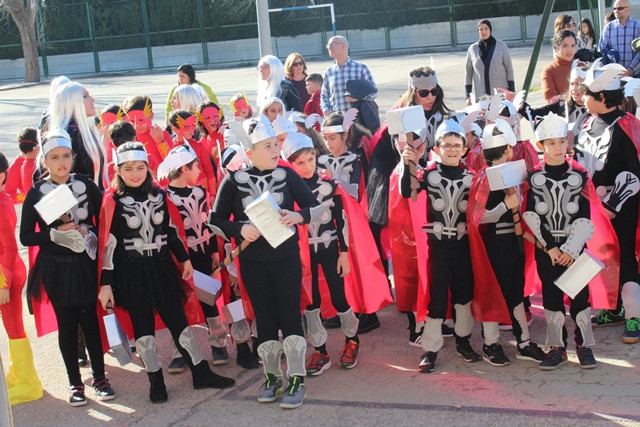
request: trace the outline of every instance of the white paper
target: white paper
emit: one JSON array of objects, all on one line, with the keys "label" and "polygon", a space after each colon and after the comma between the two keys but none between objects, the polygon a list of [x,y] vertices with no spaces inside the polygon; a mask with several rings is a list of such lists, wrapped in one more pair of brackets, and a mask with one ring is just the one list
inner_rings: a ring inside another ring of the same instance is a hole
[{"label": "white paper", "polygon": [[265,192],[261,196],[257,198],[245,208],[245,212],[253,225],[257,228],[273,248],[277,247],[282,243],[295,234],[295,227],[289,227],[282,225],[279,221],[281,217],[279,213],[280,208],[273,197],[269,192]]},{"label": "white paper", "polygon": [[565,272],[558,278],[554,282],[557,286],[571,298],[574,299],[577,294],[606,266],[589,251],[586,248],[583,252]]},{"label": "white paper", "polygon": [[115,314],[108,314],[103,317],[106,332],[109,345],[112,351],[116,357],[120,365],[123,366],[132,361],[131,349],[129,345],[129,340],[126,334],[120,325]]},{"label": "white paper", "polygon": [[223,313],[225,318],[225,322],[229,324],[239,321],[246,318],[245,317],[244,309],[241,298],[223,307]]},{"label": "white paper", "polygon": [[196,295],[199,301],[211,306],[214,306],[218,297],[219,297],[222,284],[219,280],[215,279],[208,275],[194,269],[193,279],[195,287]]},{"label": "white paper", "polygon": [[70,190],[67,185],[58,185],[57,187],[46,195],[37,203],[34,206],[41,217],[48,225],[58,219],[78,204],[78,201]]},{"label": "white paper", "polygon": [[386,112],[386,119],[388,126],[388,133],[391,135],[401,134],[416,131],[417,133],[426,127],[426,122],[422,106],[414,106],[391,110]]},{"label": "white paper", "polygon": [[489,183],[489,188],[493,191],[514,187],[519,185],[526,181],[527,175],[526,165],[524,159],[521,160],[509,162],[487,168],[486,172]]}]

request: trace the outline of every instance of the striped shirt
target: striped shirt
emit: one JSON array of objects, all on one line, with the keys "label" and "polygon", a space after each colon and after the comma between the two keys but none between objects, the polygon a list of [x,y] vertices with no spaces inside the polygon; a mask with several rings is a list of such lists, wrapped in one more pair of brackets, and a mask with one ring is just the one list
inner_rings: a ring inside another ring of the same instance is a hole
[{"label": "striped shirt", "polygon": [[[346,84],[347,80],[357,80],[364,79],[368,80],[376,87],[372,74],[366,65],[352,60],[348,58],[344,65],[340,66],[335,62],[325,71],[323,85],[321,95],[321,107],[323,111],[339,112],[337,111],[346,112],[350,107],[349,103],[345,100]],[[366,98],[369,100],[375,99],[377,92]]]},{"label": "striped shirt", "polygon": [[629,18],[626,24],[622,25],[618,19],[611,22],[606,26],[601,36],[599,44],[599,48],[602,53],[606,49],[614,49],[618,51],[620,55],[620,59],[619,63],[625,67],[631,69],[634,76],[640,74],[640,52],[634,54],[631,44],[634,39],[640,37],[640,22],[636,20]]}]

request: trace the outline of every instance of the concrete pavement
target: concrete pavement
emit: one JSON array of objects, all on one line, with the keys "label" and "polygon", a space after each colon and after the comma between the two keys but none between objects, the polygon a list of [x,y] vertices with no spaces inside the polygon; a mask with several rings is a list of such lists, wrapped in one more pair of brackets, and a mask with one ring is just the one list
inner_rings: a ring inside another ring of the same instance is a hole
[{"label": "concrete pavement", "polygon": [[[291,411],[281,410],[277,404],[260,404],[254,399],[262,381],[261,371],[246,371],[235,365],[235,349],[229,344],[230,364],[214,370],[236,379],[238,385],[226,391],[192,390],[189,372],[176,375],[164,374],[170,401],[159,406],[148,402],[148,381],[137,356],[134,363],[121,368],[108,352],[105,358],[109,378],[117,394],[116,400],[103,403],[95,400],[91,391],[86,392],[90,403],[85,407],[73,408],[68,405],[66,377],[55,333],[36,339],[32,318],[25,311],[25,320],[34,351],[36,367],[43,383],[45,395],[41,400],[16,406],[13,411],[15,423],[20,426],[111,425],[169,426],[224,425],[496,425],[550,424],[575,425],[640,425],[638,398],[640,394],[640,346],[621,344],[622,326],[595,330],[596,344],[594,351],[600,365],[594,370],[584,371],[579,368],[573,347],[569,347],[569,363],[552,372],[541,372],[534,363],[515,360],[514,339],[509,332],[503,332],[501,340],[512,365],[499,368],[480,362],[470,365],[456,355],[453,338],[446,338],[434,374],[417,373],[421,350],[409,346],[406,317],[390,306],[378,313],[383,327],[361,337],[361,351],[357,367],[350,370],[338,368],[337,360],[343,341],[340,330],[331,330],[327,346],[335,364],[321,376],[307,378],[307,399],[301,408]],[[364,59],[371,69],[380,89],[380,112],[386,111],[405,90],[408,71],[418,66],[429,65],[431,55],[449,107],[460,108],[463,104],[464,73],[464,51],[427,55],[414,55]],[[81,79],[95,99],[97,107],[120,102],[128,95],[143,93],[152,96],[158,122],[162,122],[165,96],[176,81],[175,73],[112,76]],[[47,102],[48,84],[22,86],[0,92],[0,149],[11,157],[16,154],[15,133],[23,126],[35,126]],[[198,78],[212,86],[221,101],[226,101],[236,92],[245,91],[253,101],[257,74],[254,68],[198,71]],[[512,49],[517,88],[524,79],[531,48]],[[544,344],[544,318],[539,298],[534,298],[532,339]],[[162,331],[157,335],[160,357],[165,368],[171,358],[168,332]],[[551,47],[543,47],[533,86],[539,86],[540,71],[551,59]],[[1,332],[0,351],[6,367],[9,363],[6,335]],[[202,349],[207,349],[206,328],[197,326],[195,333]],[[471,343],[477,351],[481,349],[480,327],[475,327]],[[309,72],[322,72],[329,63],[325,61],[309,63]],[[533,92],[528,99],[535,106],[542,104],[540,92]],[[81,368],[85,384],[90,385],[90,369]],[[568,319],[569,332],[574,326]]]}]

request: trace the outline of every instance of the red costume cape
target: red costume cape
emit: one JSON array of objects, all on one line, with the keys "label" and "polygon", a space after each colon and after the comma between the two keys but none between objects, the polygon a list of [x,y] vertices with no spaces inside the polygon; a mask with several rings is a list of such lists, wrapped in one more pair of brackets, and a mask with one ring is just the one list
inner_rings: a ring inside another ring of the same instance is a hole
[{"label": "red costume cape", "polygon": [[[419,192],[417,202],[413,202],[407,198],[403,198],[399,190],[400,175],[394,171],[390,177],[389,196],[389,212],[394,212],[388,218],[389,239],[393,269],[394,283],[397,309],[401,312],[416,312],[418,299],[420,294],[425,294],[427,290],[426,264],[427,246],[427,240],[422,228],[426,220],[426,192]],[[418,171],[419,177],[422,171]]]},{"label": "red costume cape", "polygon": [[[335,194],[341,197],[343,203],[343,207],[347,220],[350,272],[344,279],[345,294],[348,302],[356,313],[374,313],[393,302],[388,285],[388,281],[375,247],[375,243],[369,227],[367,218],[362,211],[360,205],[337,184]],[[301,260],[303,267],[303,289],[301,293],[301,309],[305,309],[311,302],[311,280],[308,235],[307,226],[299,226]],[[321,311],[324,318],[335,316],[336,310],[332,305],[329,290],[321,268],[319,268],[319,283],[321,298]]]},{"label": "red costume cape", "polygon": [[489,185],[486,173],[486,166],[484,166],[479,173],[475,176],[470,189],[467,210],[467,221],[474,279],[474,298],[472,302],[472,310],[477,321],[511,323],[507,305],[487,254],[485,245],[482,239],[482,226],[481,221],[486,209],[486,202],[491,191]]},{"label": "red costume cape", "polygon": [[[615,232],[591,181],[590,176],[581,193],[590,203],[590,219],[594,226],[594,234],[587,242],[587,248],[599,259],[605,264],[605,268],[589,283],[590,303],[593,308],[602,309],[615,309],[619,290],[619,268],[620,250]],[[525,290],[527,296],[527,286],[531,286],[530,281],[535,271],[535,278],[538,282],[533,244],[525,240],[526,271],[528,275]],[[574,170],[586,172],[575,160],[567,160]],[[522,210],[526,211],[527,193],[523,195],[524,200]],[[524,221],[522,221],[523,228],[533,234]],[[535,170],[541,170],[542,164],[536,166]]]},{"label": "red costume cape", "polygon": [[[114,190],[111,188],[104,193],[101,209],[100,218],[98,256],[98,285],[100,282],[100,278],[105,249],[109,236],[115,208],[115,201],[113,198]],[[193,288],[193,283],[190,279],[189,282],[181,281],[187,298],[184,308],[189,325],[199,324],[204,322],[204,317]],[[114,312],[124,330],[130,338],[134,338],[133,329],[128,312],[117,306],[117,300],[114,308]],[[179,212],[173,203],[166,197],[169,214],[171,219],[178,228],[178,233],[183,243],[186,241],[184,230]],[[159,315],[156,312],[155,317],[156,330],[158,330],[166,328]],[[98,316],[102,317],[107,314],[102,308],[101,304],[98,301]],[[105,337],[104,326],[103,322],[99,322],[103,337]],[[109,349],[108,344],[105,348],[103,338],[103,347],[107,350]],[[185,250],[188,251],[185,244]]]}]

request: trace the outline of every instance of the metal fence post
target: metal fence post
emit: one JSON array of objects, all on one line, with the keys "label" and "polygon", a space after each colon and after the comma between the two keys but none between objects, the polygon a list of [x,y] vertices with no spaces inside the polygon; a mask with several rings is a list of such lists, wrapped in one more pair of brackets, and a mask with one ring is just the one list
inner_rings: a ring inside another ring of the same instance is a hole
[{"label": "metal fence post", "polygon": [[95,31],[93,19],[92,8],[91,4],[87,1],[85,4],[87,16],[89,35],[91,42],[92,49],[94,60],[94,64],[95,72],[99,74],[100,70],[99,55],[95,35]]},{"label": "metal fence post", "polygon": [[545,6],[541,20],[540,25],[534,47],[532,53],[531,58],[525,79],[522,89],[528,91],[525,95],[525,99],[531,84],[531,83],[544,37],[545,32],[555,0],[546,0]]},{"label": "metal fence post", "polygon": [[143,26],[145,34],[145,42],[147,51],[148,63],[148,68],[153,71],[153,57],[151,45],[149,24],[148,17],[147,3],[146,0],[140,0],[141,2],[142,18],[143,22]]},{"label": "metal fence post", "polygon": [[203,4],[202,0],[197,0],[198,14],[201,41],[202,47],[203,59],[205,66],[209,66],[209,60],[207,43],[206,36],[204,28],[204,13]]},{"label": "metal fence post", "polygon": [[43,4],[43,6],[38,9],[36,23],[36,27],[37,37],[39,40],[40,52],[42,61],[43,69],[43,74],[45,78],[49,78],[48,61],[46,51],[46,38],[44,20],[44,15],[43,8],[47,6]]},{"label": "metal fence post", "polygon": [[527,37],[527,31],[526,16],[520,15],[520,25],[521,39],[523,42],[526,41]]},{"label": "metal fence post", "polygon": [[454,19],[454,0],[449,0],[449,20],[450,24],[451,42],[452,47],[455,47],[457,44],[457,28],[456,23]]}]

